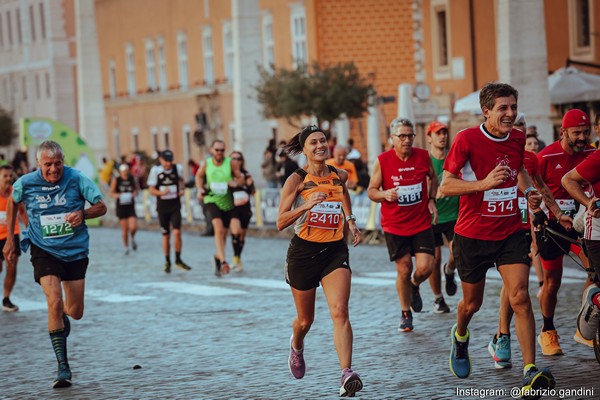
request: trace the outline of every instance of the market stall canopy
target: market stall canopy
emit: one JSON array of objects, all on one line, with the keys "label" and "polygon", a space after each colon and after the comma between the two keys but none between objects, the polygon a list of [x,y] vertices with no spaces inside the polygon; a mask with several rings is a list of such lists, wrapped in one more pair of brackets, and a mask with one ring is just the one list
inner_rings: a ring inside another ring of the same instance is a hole
[{"label": "market stall canopy", "polygon": [[548,83],[551,101],[552,104],[559,104],[580,102],[600,100],[600,76],[582,71],[573,67],[562,67],[548,77]]},{"label": "market stall canopy", "polygon": [[482,111],[480,107],[479,98],[479,91],[476,91],[456,101],[453,109],[454,113],[462,113],[464,112],[474,114],[482,114]]}]

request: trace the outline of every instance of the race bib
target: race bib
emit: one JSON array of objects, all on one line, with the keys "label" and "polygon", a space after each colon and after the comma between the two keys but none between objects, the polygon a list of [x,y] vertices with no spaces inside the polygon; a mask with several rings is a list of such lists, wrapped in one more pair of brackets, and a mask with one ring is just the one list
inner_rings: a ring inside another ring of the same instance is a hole
[{"label": "race bib", "polygon": [[227,194],[228,190],[228,183],[226,182],[213,182],[209,185],[212,193],[216,195],[223,195]]},{"label": "race bib", "polygon": [[482,207],[482,216],[493,217],[508,217],[516,214],[518,210],[517,199],[517,185],[509,188],[495,189],[491,189],[484,192]]},{"label": "race bib", "polygon": [[235,191],[237,192],[233,192],[234,205],[236,206],[240,206],[244,205],[248,203],[250,198],[249,197],[248,193],[245,191]]},{"label": "race bib", "polygon": [[576,204],[574,199],[556,199],[556,202],[559,207],[563,213],[567,215],[572,218],[573,218],[576,212]]},{"label": "race bib", "polygon": [[160,186],[159,190],[163,191],[164,190],[168,190],[168,193],[159,197],[163,200],[165,200],[174,199],[178,197],[178,187],[175,183],[174,185]]},{"label": "race bib", "polygon": [[396,187],[398,198],[397,202],[399,206],[411,206],[420,203],[422,200],[422,182],[413,185],[399,186]]},{"label": "race bib", "polygon": [[63,214],[45,215],[40,216],[40,221],[43,239],[47,239],[73,235],[74,231],[70,223],[66,221],[66,217],[67,213],[61,213]]},{"label": "race bib", "polygon": [[127,205],[132,204],[133,200],[133,194],[130,192],[122,192],[124,193],[120,193],[119,199],[120,205]]},{"label": "race bib", "polygon": [[342,215],[342,202],[323,202],[314,206],[310,211],[308,217],[308,226],[311,227],[326,229],[338,229],[340,226],[340,222]]},{"label": "race bib", "polygon": [[528,210],[527,201],[525,197],[518,197],[518,204],[521,215],[521,222],[525,224],[526,223],[528,222]]},{"label": "race bib", "polygon": [[6,216],[6,212],[4,211],[0,211],[0,225],[6,225],[7,223]]}]

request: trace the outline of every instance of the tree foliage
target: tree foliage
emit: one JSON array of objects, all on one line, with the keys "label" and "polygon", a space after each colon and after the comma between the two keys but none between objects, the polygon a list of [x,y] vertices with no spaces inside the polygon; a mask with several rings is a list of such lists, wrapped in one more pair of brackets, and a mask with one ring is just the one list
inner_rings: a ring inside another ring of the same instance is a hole
[{"label": "tree foliage", "polygon": [[360,117],[367,111],[369,95],[373,87],[362,77],[353,62],[333,65],[321,65],[315,62],[310,67],[305,65],[301,66],[296,69],[274,68],[272,72],[259,66],[260,81],[255,87],[258,102],[262,105],[262,115],[266,118],[284,118],[290,125],[300,128],[302,117],[315,117],[320,127],[326,120],[330,125],[344,114],[349,118],[355,118]]},{"label": "tree foliage", "polygon": [[7,146],[11,145],[14,140],[17,136],[16,125],[14,119],[13,114],[7,111],[0,107],[0,146]]}]

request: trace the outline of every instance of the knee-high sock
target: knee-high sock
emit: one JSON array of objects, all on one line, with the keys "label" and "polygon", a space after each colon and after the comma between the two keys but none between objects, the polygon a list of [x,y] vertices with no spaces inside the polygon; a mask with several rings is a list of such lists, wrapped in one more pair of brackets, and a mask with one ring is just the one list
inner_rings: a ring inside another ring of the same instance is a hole
[{"label": "knee-high sock", "polygon": [[64,363],[68,365],[67,352],[67,340],[66,333],[64,328],[52,331],[49,331],[50,338],[58,363]]},{"label": "knee-high sock", "polygon": [[241,255],[240,236],[240,235],[233,234],[231,235],[232,239],[232,244],[233,248],[234,256],[238,257]]}]

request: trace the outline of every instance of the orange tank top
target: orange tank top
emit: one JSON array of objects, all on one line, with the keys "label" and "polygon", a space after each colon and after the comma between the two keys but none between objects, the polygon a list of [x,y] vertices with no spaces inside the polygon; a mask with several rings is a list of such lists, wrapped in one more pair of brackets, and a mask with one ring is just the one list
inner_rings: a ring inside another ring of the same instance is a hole
[{"label": "orange tank top", "polygon": [[[6,198],[0,195],[0,240],[6,239],[8,235],[7,231],[7,227],[6,212],[8,200],[12,191],[12,186],[9,190],[9,197]],[[19,234],[19,226],[18,221],[15,225],[14,234]],[[17,212],[16,208],[14,212]]]},{"label": "orange tank top", "polygon": [[328,166],[330,173],[327,177],[320,177],[308,174],[305,170],[299,169],[294,172],[303,177],[304,186],[301,192],[297,197],[294,204],[294,208],[299,207],[306,203],[310,196],[316,192],[322,192],[327,194],[326,200],[316,205],[297,219],[294,228],[297,235],[302,239],[313,242],[329,242],[338,241],[343,238],[343,232],[344,218],[342,206],[343,196],[343,188],[341,180],[335,168],[331,166]]}]

